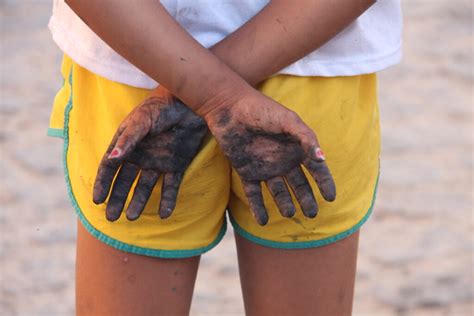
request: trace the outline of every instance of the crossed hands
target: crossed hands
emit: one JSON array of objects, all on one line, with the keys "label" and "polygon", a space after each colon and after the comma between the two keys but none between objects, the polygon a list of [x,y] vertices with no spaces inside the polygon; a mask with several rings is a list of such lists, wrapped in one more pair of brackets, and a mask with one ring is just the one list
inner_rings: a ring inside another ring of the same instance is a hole
[{"label": "crossed hands", "polygon": [[199,150],[203,139],[209,129],[240,178],[252,212],[259,225],[265,225],[268,221],[268,215],[262,198],[261,181],[265,182],[283,217],[292,217],[295,213],[295,209],[288,186],[291,188],[305,216],[311,218],[317,215],[318,207],[310,185],[300,165],[305,166],[315,180],[323,197],[328,201],[333,201],[336,196],[335,185],[320,148],[315,134],[295,113],[269,98],[257,92],[244,96],[232,104],[221,105],[216,107],[201,118],[180,101],[163,88],[159,87],[152,95],[130,113],[120,125],[100,163],[94,186],[93,199],[96,204],[104,203],[107,199],[106,216],[108,220],[115,221],[120,217],[133,183],[139,177],[131,201],[126,210],[126,215],[129,220],[135,220],[140,216],[160,176],[163,175],[160,206],[158,211],[160,218],[166,218],[171,215],[175,207],[179,189],[185,171]]}]

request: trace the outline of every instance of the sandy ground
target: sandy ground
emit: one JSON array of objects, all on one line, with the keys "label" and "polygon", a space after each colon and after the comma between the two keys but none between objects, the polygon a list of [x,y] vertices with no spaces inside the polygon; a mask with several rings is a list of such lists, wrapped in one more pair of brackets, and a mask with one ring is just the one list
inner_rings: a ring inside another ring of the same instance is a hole
[{"label": "sandy ground", "polygon": [[[382,174],[375,213],[362,232],[354,315],[450,315],[467,316],[473,313],[473,220],[472,215],[473,133],[473,32],[471,1],[411,0],[404,3],[405,19],[405,58],[401,65],[380,74],[380,96],[383,136]],[[47,1],[0,1],[1,30],[1,74],[0,143],[1,147],[0,232],[0,315],[74,315],[74,266],[75,216],[67,198],[61,164],[62,141],[46,137],[48,118],[53,96],[61,84],[59,69],[61,54],[52,41],[46,27],[51,4]],[[202,258],[191,315],[242,315],[243,311],[232,231],[229,231],[221,244]]]}]

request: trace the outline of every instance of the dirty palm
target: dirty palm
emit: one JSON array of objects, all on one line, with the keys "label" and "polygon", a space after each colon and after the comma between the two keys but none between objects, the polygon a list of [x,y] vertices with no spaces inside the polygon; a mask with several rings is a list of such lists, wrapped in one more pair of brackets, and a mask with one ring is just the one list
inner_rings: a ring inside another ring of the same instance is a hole
[{"label": "dirty palm", "polygon": [[[160,206],[157,212],[162,219],[170,216],[175,207],[179,189],[186,169],[197,154],[203,139],[208,130],[205,121],[163,88],[159,96],[154,95],[147,99],[126,117],[117,130],[99,166],[94,188],[93,199],[96,204],[104,203],[108,197],[106,212],[107,220],[114,221],[120,217],[133,184],[138,176],[138,181],[125,214],[129,220],[135,220],[140,216],[160,176],[163,176]],[[318,206],[310,185],[302,169],[303,164],[315,180],[324,199],[334,201],[336,194],[335,185],[320,148],[314,145],[307,149],[292,131],[299,128],[306,130],[305,124],[294,112],[284,111],[287,115],[265,117],[265,112],[258,115],[245,115],[245,110],[235,111],[230,107],[217,112],[208,122],[211,132],[240,178],[252,212],[259,225],[265,225],[268,221],[268,215],[262,198],[261,181],[265,183],[283,217],[293,217],[296,209],[289,190],[292,190],[305,216],[311,218],[317,216]],[[249,105],[247,110],[260,112],[253,105]],[[252,118],[261,116],[264,118],[252,121]]]}]

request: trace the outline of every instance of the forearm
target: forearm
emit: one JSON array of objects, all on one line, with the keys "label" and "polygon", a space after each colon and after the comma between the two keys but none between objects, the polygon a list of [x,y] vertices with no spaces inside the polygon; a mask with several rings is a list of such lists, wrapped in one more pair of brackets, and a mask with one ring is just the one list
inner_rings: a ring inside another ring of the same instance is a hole
[{"label": "forearm", "polygon": [[130,1],[103,0],[99,1],[89,0],[66,0],[67,4],[87,23],[92,30],[112,48],[152,78],[159,82],[199,114],[204,115],[216,104],[228,98],[236,98],[240,92],[253,90],[248,84],[228,67],[191,37],[168,13],[160,3],[152,0]]},{"label": "forearm", "polygon": [[212,52],[249,83],[254,85],[315,50],[324,44],[351,23],[376,1],[374,0],[300,0],[293,2],[285,0],[273,0],[260,12],[239,29],[211,48]]}]

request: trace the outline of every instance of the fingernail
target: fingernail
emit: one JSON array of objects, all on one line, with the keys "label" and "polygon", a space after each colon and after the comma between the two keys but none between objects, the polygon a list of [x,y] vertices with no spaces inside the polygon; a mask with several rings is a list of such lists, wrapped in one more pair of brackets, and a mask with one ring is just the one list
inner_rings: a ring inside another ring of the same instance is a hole
[{"label": "fingernail", "polygon": [[122,152],[119,148],[114,148],[111,153],[110,153],[108,157],[109,159],[112,158],[116,158],[120,156]]},{"label": "fingernail", "polygon": [[324,161],[325,159],[324,154],[320,148],[318,146],[315,150],[315,154],[316,158],[317,159],[321,161]]}]

